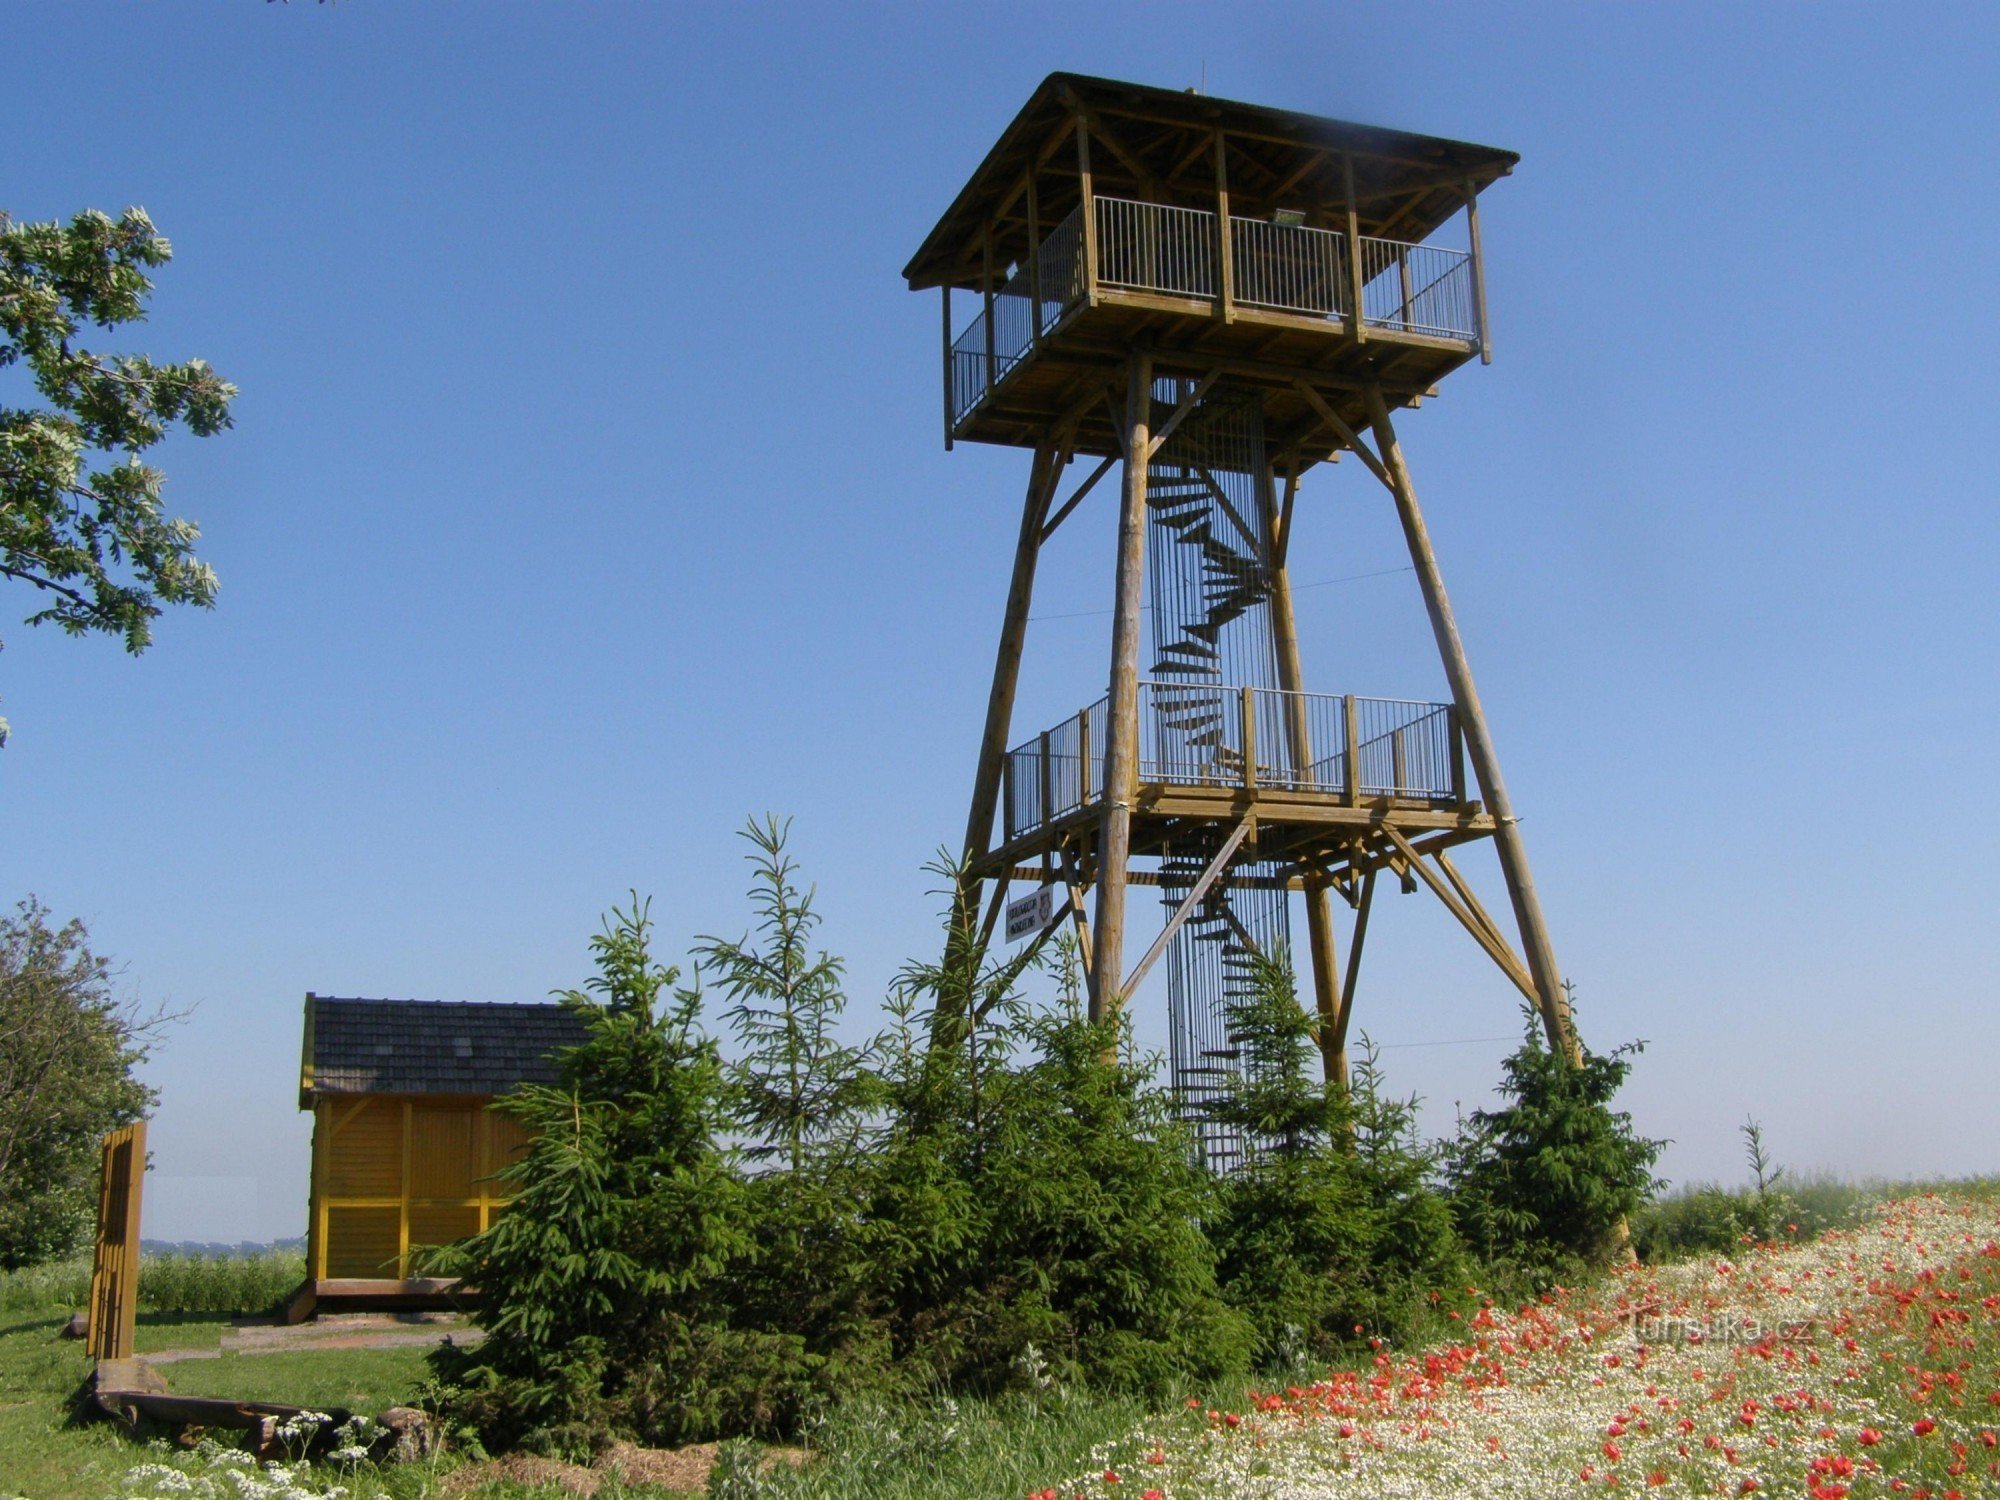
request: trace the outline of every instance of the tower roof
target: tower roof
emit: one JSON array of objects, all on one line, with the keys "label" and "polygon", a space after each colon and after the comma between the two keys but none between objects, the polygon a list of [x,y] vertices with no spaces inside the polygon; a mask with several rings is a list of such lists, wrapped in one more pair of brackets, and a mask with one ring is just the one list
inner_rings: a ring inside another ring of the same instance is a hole
[{"label": "tower roof", "polygon": [[1160,202],[1209,203],[1214,189],[1212,143],[1218,132],[1226,139],[1232,213],[1256,218],[1280,211],[1346,210],[1346,158],[1351,164],[1357,213],[1364,233],[1413,241],[1423,239],[1463,206],[1468,188],[1476,192],[1510,171],[1520,158],[1513,151],[1184,92],[1061,72],[1047,76],[996,142],[902,273],[913,290],[946,285],[978,287],[986,277],[984,238],[990,224],[1002,264],[1028,249],[1025,187],[1031,172],[1038,182],[1040,223],[1051,226],[1074,206],[1080,195],[1074,149],[1061,151],[1080,115],[1090,120],[1094,188]]}]

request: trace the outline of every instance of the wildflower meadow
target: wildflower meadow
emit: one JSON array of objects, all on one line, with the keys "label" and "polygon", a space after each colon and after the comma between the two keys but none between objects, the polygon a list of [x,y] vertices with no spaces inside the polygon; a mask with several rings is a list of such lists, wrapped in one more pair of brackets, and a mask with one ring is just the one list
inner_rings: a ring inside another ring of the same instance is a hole
[{"label": "wildflower meadow", "polygon": [[1859,1227],[1800,1243],[1747,1244],[1738,1256],[1617,1269],[1586,1294],[1559,1288],[1511,1311],[1483,1299],[1460,1340],[1408,1354],[1379,1350],[1370,1367],[1250,1395],[1237,1411],[1194,1402],[1094,1452],[1087,1470],[1055,1479],[1028,1499],[1232,1500],[1236,1497],[1538,1496],[1616,1492],[1945,1500],[2000,1491],[2000,1208],[1990,1201],[1930,1194],[1887,1202]]}]

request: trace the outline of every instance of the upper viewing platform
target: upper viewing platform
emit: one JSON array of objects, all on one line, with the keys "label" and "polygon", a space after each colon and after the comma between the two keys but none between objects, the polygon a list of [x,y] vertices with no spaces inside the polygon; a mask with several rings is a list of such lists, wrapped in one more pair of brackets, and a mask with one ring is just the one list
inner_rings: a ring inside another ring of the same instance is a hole
[{"label": "upper viewing platform", "polygon": [[[1267,408],[1281,432],[1289,419],[1317,426],[1310,398],[1292,388],[1303,379],[1339,408],[1339,389],[1377,378],[1394,401],[1421,395],[1449,370],[1488,351],[1476,195],[1517,163],[1516,153],[1184,93],[1057,73],[1043,81],[904,270],[911,289],[943,287],[947,437],[1032,446],[1064,415],[1079,415],[1076,451],[1111,456],[1119,447],[1108,407],[1084,404],[1135,344],[1153,349],[1157,367],[1262,384],[1274,393]],[[1465,249],[1425,242],[1463,214]],[[978,306],[962,328],[950,309],[954,289],[975,293]],[[1365,422],[1358,397],[1342,419]]]}]

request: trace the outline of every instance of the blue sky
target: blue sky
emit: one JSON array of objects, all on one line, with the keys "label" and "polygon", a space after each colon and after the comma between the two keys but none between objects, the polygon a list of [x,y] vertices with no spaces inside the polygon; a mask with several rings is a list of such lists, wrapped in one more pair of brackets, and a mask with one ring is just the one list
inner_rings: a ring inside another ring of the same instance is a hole
[{"label": "blue sky", "polygon": [[[294,1101],[303,992],[529,999],[582,979],[597,915],[631,888],[652,893],[666,953],[746,920],[736,828],[749,812],[787,811],[864,1024],[896,963],[936,943],[926,858],[960,831],[1027,456],[939,443],[935,298],[905,292],[897,271],[1034,83],[1056,68],[1104,74],[1513,147],[1523,165],[1483,200],[1497,362],[1465,370],[1401,425],[1588,1037],[1650,1041],[1626,1098],[1675,1179],[1741,1175],[1735,1126],[1754,1112],[1782,1159],[1855,1173],[1958,1173],[1996,1166],[1995,872],[1999,527],[1993,502],[2000,27],[1983,8],[1820,6],[429,6],[342,3],[11,6],[0,207],[24,219],[144,204],[177,247],[135,349],[208,359],[243,388],[233,433],[163,450],[174,507],[200,522],[224,588],[216,611],[167,618],[146,657],[21,626],[31,601],[0,592],[0,695],[16,736],[0,757],[0,893],[85,917],[138,996],[197,1008],[160,1052],[148,1235],[237,1239],[301,1231],[308,1128]],[[1355,1015],[1436,1128],[1484,1100],[1518,1023],[1507,987],[1427,896],[1379,903]],[[1313,687],[1417,698],[1442,690],[1412,579],[1398,574],[1301,590],[1302,651]],[[1308,481],[1291,557],[1301,585],[1403,564],[1387,498],[1351,463]],[[1015,721],[1020,734],[1069,714],[1102,686],[1109,618],[1039,621]],[[1111,579],[1109,503],[1094,497],[1051,548],[1036,606],[1046,616],[1103,608]]]}]

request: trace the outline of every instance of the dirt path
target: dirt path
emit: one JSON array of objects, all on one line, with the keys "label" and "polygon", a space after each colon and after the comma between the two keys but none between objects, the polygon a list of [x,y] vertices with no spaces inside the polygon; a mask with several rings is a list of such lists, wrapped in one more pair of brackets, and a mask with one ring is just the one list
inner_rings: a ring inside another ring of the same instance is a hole
[{"label": "dirt path", "polygon": [[227,1352],[247,1356],[317,1350],[428,1347],[450,1342],[469,1348],[483,1341],[485,1333],[454,1314],[334,1314],[289,1327],[265,1320],[242,1320],[223,1333],[215,1346],[160,1350],[143,1355],[147,1362],[155,1365],[216,1358]]}]

